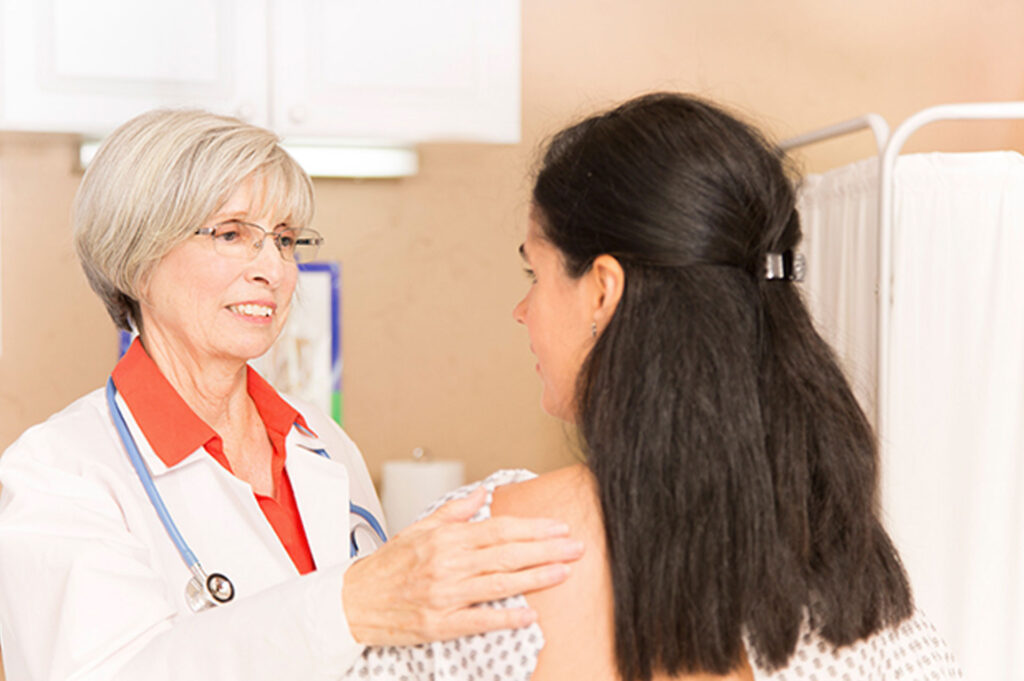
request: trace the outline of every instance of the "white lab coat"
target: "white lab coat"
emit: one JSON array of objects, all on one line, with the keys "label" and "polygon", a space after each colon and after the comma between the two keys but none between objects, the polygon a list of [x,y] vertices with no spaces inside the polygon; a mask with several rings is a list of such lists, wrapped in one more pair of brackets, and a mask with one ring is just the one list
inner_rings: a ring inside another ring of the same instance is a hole
[{"label": "white lab coat", "polygon": [[[183,592],[190,575],[144,492],[115,430],[101,388],[24,433],[0,458],[0,632],[7,681],[55,679],[206,679],[247,681],[338,678],[363,650],[351,636],[340,600],[344,571],[349,563],[349,499],[384,518],[361,454],[345,433],[319,410],[289,398],[318,437],[309,437],[294,427],[286,440],[286,467],[318,571],[301,577],[258,505],[249,485],[235,478],[201,448],[170,469],[154,454],[120,396],[120,407],[173,519],[206,571],[223,573],[232,580],[237,594],[233,602],[195,615],[187,606]],[[304,448],[326,449],[330,461]]]}]

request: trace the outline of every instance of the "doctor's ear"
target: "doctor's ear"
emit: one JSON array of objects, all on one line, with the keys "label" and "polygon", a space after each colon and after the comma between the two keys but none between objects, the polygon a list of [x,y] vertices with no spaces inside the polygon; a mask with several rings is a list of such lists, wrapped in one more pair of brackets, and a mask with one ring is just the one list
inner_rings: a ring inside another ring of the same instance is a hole
[{"label": "doctor's ear", "polygon": [[595,258],[590,269],[585,276],[590,277],[593,294],[594,314],[594,322],[602,329],[613,316],[624,290],[625,278],[624,270],[616,258],[606,253]]}]

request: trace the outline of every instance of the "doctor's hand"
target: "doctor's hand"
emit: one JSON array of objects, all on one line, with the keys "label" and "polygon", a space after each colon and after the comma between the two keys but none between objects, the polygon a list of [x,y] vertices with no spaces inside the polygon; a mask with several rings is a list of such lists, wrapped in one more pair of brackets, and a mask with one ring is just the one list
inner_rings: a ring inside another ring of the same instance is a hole
[{"label": "doctor's hand", "polygon": [[583,553],[582,542],[568,539],[569,528],[563,523],[547,519],[499,517],[473,523],[465,522],[485,503],[486,491],[481,487],[465,498],[454,500],[396,535],[374,553],[353,563],[346,572],[342,592],[343,606],[353,637],[364,645],[407,645],[449,639],[492,630],[522,627],[536,621],[536,613],[529,608],[511,609],[470,607],[477,603],[495,600],[555,585],[565,580],[570,571],[565,562],[577,560]]}]

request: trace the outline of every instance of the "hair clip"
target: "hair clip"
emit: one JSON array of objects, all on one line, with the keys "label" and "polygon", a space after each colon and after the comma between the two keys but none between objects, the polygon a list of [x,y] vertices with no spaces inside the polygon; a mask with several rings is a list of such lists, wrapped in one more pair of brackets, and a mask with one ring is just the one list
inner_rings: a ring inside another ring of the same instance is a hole
[{"label": "hair clip", "polygon": [[803,254],[795,253],[790,249],[781,253],[769,253],[766,257],[765,279],[773,280],[803,281],[805,273],[805,259]]}]

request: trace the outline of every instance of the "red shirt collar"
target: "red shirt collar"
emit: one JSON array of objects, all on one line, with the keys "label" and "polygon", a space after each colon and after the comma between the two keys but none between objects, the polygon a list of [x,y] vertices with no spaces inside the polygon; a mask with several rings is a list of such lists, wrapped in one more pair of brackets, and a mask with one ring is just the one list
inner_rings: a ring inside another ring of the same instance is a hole
[{"label": "red shirt collar", "polygon": [[[196,450],[216,439],[219,450],[220,438],[212,428],[193,412],[167,380],[136,338],[112,372],[113,381],[150,445],[166,466],[171,467],[179,463]],[[247,367],[247,390],[257,409],[272,440],[281,443],[296,422],[308,430],[305,421],[295,408],[288,403],[252,368]]]}]

